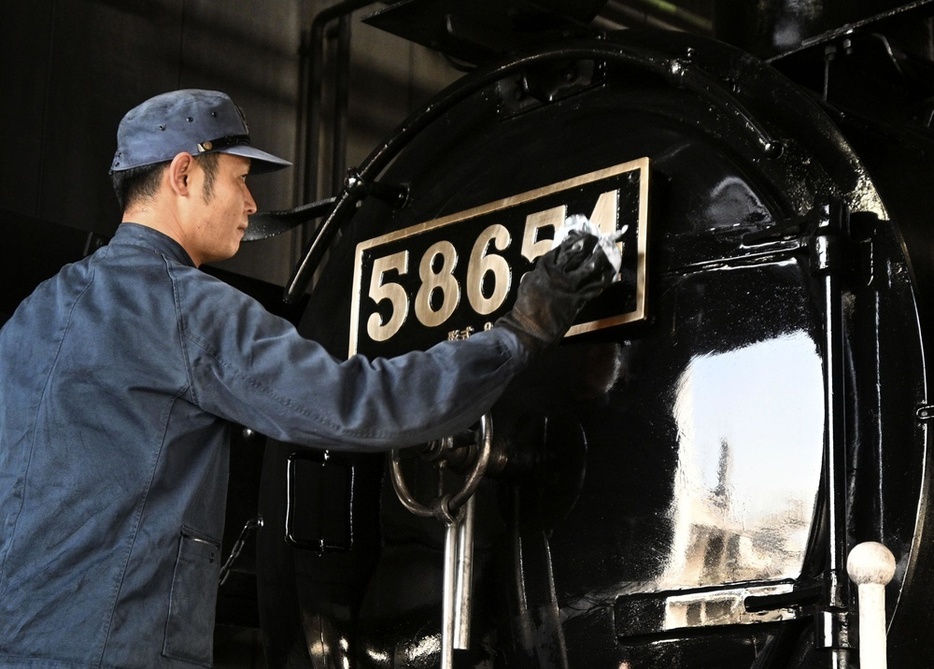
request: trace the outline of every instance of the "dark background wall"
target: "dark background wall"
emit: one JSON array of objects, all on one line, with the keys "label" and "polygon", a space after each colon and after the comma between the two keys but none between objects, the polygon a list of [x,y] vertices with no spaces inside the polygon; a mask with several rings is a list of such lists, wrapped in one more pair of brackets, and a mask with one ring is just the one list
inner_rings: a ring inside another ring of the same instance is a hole
[{"label": "dark background wall", "polygon": [[[0,135],[7,159],[0,162],[0,226],[36,220],[107,235],[113,234],[120,217],[107,174],[115,148],[116,128],[124,112],[151,96],[175,88],[215,88],[229,93],[245,112],[254,143],[287,159],[301,161],[299,118],[302,36],[320,10],[335,3],[322,0],[4,0],[0,5]],[[415,107],[456,75],[440,56],[361,23],[359,18],[383,6],[376,2],[353,15],[347,165],[356,164]],[[236,258],[221,264],[222,268],[283,286],[305,243],[299,232],[244,245]],[[260,209],[285,209],[305,201],[300,188],[301,164],[293,170],[251,178],[250,184]],[[332,194],[327,136],[322,139],[320,192],[307,195],[308,199]],[[333,59],[335,37],[330,30],[325,51],[325,66]],[[325,71],[324,103],[333,87],[333,68]]]},{"label": "dark background wall", "polygon": [[[294,154],[298,43],[302,18],[302,3],[289,0],[265,0],[261,2],[218,2],[190,0],[9,0],[0,5],[0,127],[7,160],[0,161],[0,216],[19,215],[109,235],[119,222],[119,213],[109,182],[108,169],[115,147],[115,130],[124,112],[152,95],[172,89],[190,87],[215,88],[229,92],[246,113],[255,143],[289,159]],[[291,205],[292,179],[287,173],[256,178],[253,185],[258,202],[271,208]]]}]

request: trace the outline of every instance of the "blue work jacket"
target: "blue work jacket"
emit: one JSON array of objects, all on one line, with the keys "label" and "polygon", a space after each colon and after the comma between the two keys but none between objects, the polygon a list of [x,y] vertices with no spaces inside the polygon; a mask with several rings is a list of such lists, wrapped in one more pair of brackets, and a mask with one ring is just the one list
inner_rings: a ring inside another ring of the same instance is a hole
[{"label": "blue work jacket", "polygon": [[337,359],[249,297],[197,269],[179,244],[157,231],[134,224],[122,224],[110,244],[40,285],[0,330],[0,667],[179,667],[212,665],[212,639],[227,488],[230,425],[235,422],[285,442],[372,451],[423,442],[467,427],[492,406],[510,380],[527,363],[527,353],[513,333],[501,328],[391,359]]}]

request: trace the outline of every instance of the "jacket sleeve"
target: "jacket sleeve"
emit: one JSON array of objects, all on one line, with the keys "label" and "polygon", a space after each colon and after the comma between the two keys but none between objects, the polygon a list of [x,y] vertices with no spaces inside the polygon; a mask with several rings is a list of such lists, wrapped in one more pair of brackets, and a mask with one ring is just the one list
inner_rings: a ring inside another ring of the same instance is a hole
[{"label": "jacket sleeve", "polygon": [[268,313],[259,303],[229,286],[203,274],[199,277],[190,273],[175,278],[182,346],[188,367],[192,401],[211,413],[280,440],[339,449],[381,450],[421,443],[465,429],[491,408],[513,377],[527,365],[528,354],[513,332],[497,327],[464,340],[439,343],[426,351],[415,351],[393,358],[367,358],[357,355],[343,361],[329,354],[321,345],[301,336],[289,322]]}]

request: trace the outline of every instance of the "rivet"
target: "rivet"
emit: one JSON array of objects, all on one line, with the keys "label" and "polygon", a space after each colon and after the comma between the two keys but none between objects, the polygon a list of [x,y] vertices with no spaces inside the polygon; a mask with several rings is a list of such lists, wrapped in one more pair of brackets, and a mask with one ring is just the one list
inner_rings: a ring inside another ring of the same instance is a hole
[{"label": "rivet", "polygon": [[160,130],[163,131],[166,129],[166,126],[162,124],[160,124],[159,127]]},{"label": "rivet", "polygon": [[193,118],[191,117],[187,117],[187,121],[189,122],[193,122]]}]

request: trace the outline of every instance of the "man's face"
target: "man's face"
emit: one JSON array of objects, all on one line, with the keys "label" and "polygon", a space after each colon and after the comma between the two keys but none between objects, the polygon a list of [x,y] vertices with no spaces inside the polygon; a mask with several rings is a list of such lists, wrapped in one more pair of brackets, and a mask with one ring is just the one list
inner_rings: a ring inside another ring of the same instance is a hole
[{"label": "man's face", "polygon": [[248,216],[256,211],[256,205],[246,184],[246,179],[250,166],[249,159],[233,155],[220,153],[218,157],[217,171],[210,195],[206,187],[204,170],[199,165],[192,175],[192,204],[195,208],[194,226],[186,248],[197,265],[231,258],[238,250],[242,237],[248,226]]}]

